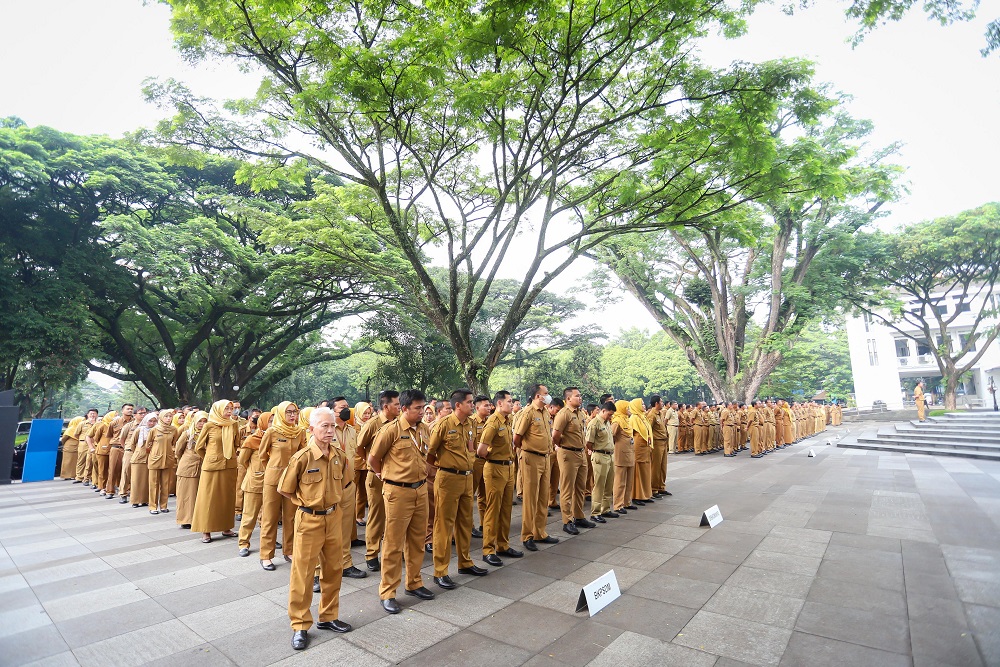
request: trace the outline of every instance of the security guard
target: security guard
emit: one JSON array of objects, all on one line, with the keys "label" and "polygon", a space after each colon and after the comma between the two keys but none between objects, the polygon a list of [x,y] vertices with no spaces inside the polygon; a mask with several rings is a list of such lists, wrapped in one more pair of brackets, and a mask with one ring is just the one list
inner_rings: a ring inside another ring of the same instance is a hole
[{"label": "security guard", "polygon": [[[379,572],[380,566],[379,556],[385,529],[385,511],[383,501],[383,483],[377,475],[368,473],[365,480],[369,511],[365,529],[367,570]],[[398,391],[386,390],[379,395],[380,411],[365,424],[358,437],[358,453],[367,460],[376,436],[385,425],[398,417],[400,410]]]},{"label": "security guard", "polygon": [[486,490],[486,510],[483,520],[483,561],[496,567],[504,565],[499,555],[522,558],[524,553],[509,546],[509,539],[514,489],[512,429],[512,402],[510,392],[500,391],[495,394],[493,401],[497,410],[486,420],[477,449],[477,455],[485,460],[484,479]]},{"label": "security guard", "polygon": [[549,452],[551,448],[551,423],[546,407],[552,400],[545,385],[536,384],[530,388],[531,401],[528,407],[522,409],[515,426],[513,443],[519,454],[524,505],[523,509],[521,538],[525,548],[531,551],[537,551],[536,542],[551,544],[558,543],[559,539],[548,535],[546,529],[549,470]]},{"label": "security guard", "polygon": [[472,481],[475,426],[471,418],[474,408],[472,391],[460,388],[451,394],[450,399],[453,411],[448,417],[438,420],[432,429],[426,457],[428,478],[434,484],[435,508],[433,539],[434,582],[443,589],[453,589],[458,586],[449,576],[448,570],[451,553],[451,540],[454,535],[459,573],[485,577],[489,571],[475,566],[470,556],[473,490]]},{"label": "security guard", "polygon": [[318,559],[321,569],[321,593],[318,628],[343,633],[352,631],[351,625],[338,619],[342,576],[343,509],[340,504],[343,497],[348,459],[344,453],[331,445],[334,439],[336,426],[333,413],[329,408],[322,407],[312,410],[309,421],[312,434],[305,448],[294,452],[278,482],[278,492],[299,507],[294,530],[294,545],[289,587],[288,612],[293,632],[291,647],[297,651],[306,648],[308,641],[307,631],[313,621],[310,609],[313,594],[312,583],[315,566]]},{"label": "security guard", "polygon": [[584,504],[587,491],[587,470],[584,441],[584,429],[581,394],[577,387],[564,388],[564,406],[558,413],[553,423],[552,441],[557,450],[559,473],[560,505],[564,532],[574,535],[579,534],[579,528],[594,528],[597,524],[584,517]]},{"label": "security guard", "polygon": [[592,495],[591,519],[598,523],[606,523],[606,518],[617,518],[621,515],[613,511],[614,465],[613,460],[614,446],[609,423],[616,411],[615,405],[607,401],[600,409],[596,416],[588,423],[584,440],[592,461],[594,473],[594,483]]},{"label": "security guard", "polygon": [[435,595],[424,586],[420,570],[423,563],[423,542],[427,513],[427,465],[421,453],[420,432],[417,427],[426,401],[425,395],[419,389],[404,390],[398,397],[400,415],[386,424],[377,434],[368,457],[369,471],[381,482],[385,515],[385,527],[379,595],[383,609],[390,614],[400,613],[401,608],[395,598],[401,580],[404,552],[406,565],[406,594],[425,600],[434,599]]}]

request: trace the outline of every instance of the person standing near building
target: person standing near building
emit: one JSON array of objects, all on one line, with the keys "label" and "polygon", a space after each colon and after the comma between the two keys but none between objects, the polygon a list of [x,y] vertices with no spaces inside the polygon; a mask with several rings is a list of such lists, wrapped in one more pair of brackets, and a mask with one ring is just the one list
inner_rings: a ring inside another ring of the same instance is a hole
[{"label": "person standing near building", "polygon": [[527,550],[537,552],[536,542],[549,543],[558,543],[559,539],[548,535],[546,530],[549,471],[549,454],[551,450],[551,422],[547,408],[552,400],[545,385],[535,384],[528,390],[532,400],[518,415],[514,429],[513,445],[518,452],[522,478],[523,506],[521,540]]},{"label": "person standing near building", "polygon": [[559,506],[561,512],[564,532],[573,535],[579,534],[579,528],[594,528],[597,524],[585,518],[584,511],[585,496],[587,492],[587,470],[584,437],[584,425],[581,393],[577,387],[564,388],[564,406],[557,414],[553,423],[552,439],[558,461],[559,477]]},{"label": "person standing near building", "polygon": [[914,400],[917,408],[918,416],[918,420],[922,422],[925,421],[925,406],[926,404],[924,388],[924,383],[921,379],[917,384],[914,390]]},{"label": "person standing near building", "polygon": [[591,494],[591,520],[598,523],[606,523],[607,518],[619,518],[619,514],[613,511],[614,473],[614,464],[613,460],[614,446],[611,430],[608,423],[616,412],[615,405],[609,401],[600,406],[594,418],[588,423],[585,434],[585,445],[591,459],[594,475],[594,483]]},{"label": "person standing near building", "polygon": [[514,454],[512,438],[512,402],[510,392],[498,391],[493,400],[496,410],[487,420],[477,447],[477,455],[485,460],[484,479],[486,490],[486,510],[483,520],[483,561],[495,567],[503,566],[501,555],[516,558],[522,558],[524,553],[509,546],[509,538],[514,490],[513,462]]}]

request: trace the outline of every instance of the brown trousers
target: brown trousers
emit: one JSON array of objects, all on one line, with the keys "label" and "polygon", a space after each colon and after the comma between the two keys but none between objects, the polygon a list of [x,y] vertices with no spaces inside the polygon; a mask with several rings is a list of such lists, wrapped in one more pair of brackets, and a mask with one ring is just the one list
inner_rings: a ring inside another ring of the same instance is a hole
[{"label": "brown trousers", "polygon": [[550,475],[549,455],[540,455],[521,450],[519,455],[522,478],[523,505],[521,538],[522,542],[531,539],[542,539],[549,536],[546,530],[547,516],[546,498],[548,489],[547,483]]},{"label": "brown trousers", "polygon": [[[365,533],[366,541],[366,560],[372,560],[378,558],[386,528],[386,517],[384,505],[383,483],[375,474],[366,475],[367,495],[369,509]],[[424,495],[428,492],[424,491]],[[422,528],[426,529],[426,525]]]},{"label": "brown trousers", "polygon": [[168,475],[170,471],[166,469],[149,469],[148,474],[149,484],[148,499],[150,510],[156,509],[158,510],[167,509],[167,505],[169,493],[169,486]]},{"label": "brown trousers", "polygon": [[250,548],[250,539],[255,528],[262,509],[263,501],[263,493],[243,492],[243,508],[238,537],[238,546],[241,548]]},{"label": "brown trousers", "polygon": [[282,525],[282,553],[287,556],[293,556],[294,542],[291,538],[294,534],[295,522],[302,513],[297,511],[297,506],[289,499],[279,494],[276,486],[264,484],[263,501],[261,517],[260,560],[269,560],[274,557],[277,538],[278,520]]},{"label": "brown trousers", "polygon": [[507,465],[488,463],[484,468],[484,479],[486,490],[486,510],[482,524],[483,538],[482,555],[494,554],[508,549],[514,489],[513,466]]},{"label": "brown trousers", "polygon": [[584,518],[584,505],[587,492],[587,468],[585,456],[585,452],[575,452],[559,447],[555,457],[558,461],[561,517],[564,524],[578,518]]},{"label": "brown trousers", "polygon": [[620,466],[616,465],[614,468],[614,507],[616,511],[632,503],[635,467],[633,466]]},{"label": "brown trousers", "polygon": [[456,475],[439,469],[434,481],[435,511],[433,538],[434,577],[442,577],[449,574],[448,568],[451,555],[451,540],[454,535],[459,569],[474,566],[470,556],[470,550],[472,523],[473,485],[472,475]]},{"label": "brown trousers", "polygon": [[116,491],[116,486],[120,479],[122,474],[122,464],[124,453],[122,447],[112,447],[109,453],[108,460],[108,469],[106,475],[106,482],[104,486],[104,490],[105,494],[114,494]]},{"label": "brown trousers", "polygon": [[384,542],[382,550],[381,580],[379,587],[380,600],[393,599],[401,582],[404,556],[406,564],[406,590],[413,590],[424,585],[421,574],[424,557],[424,535],[427,511],[427,483],[416,489],[384,484],[382,490],[385,513]]},{"label": "brown trousers", "polygon": [[354,480],[355,488],[355,520],[359,522],[365,520],[365,513],[368,503],[367,495],[366,478],[368,474],[368,470],[363,469],[359,470],[355,470],[355,476]]},{"label": "brown trousers", "polygon": [[[321,597],[318,609],[320,622],[338,620],[343,569],[340,565],[342,560],[343,520],[341,507],[337,506],[332,514],[317,516],[299,511],[294,523],[294,532],[285,533],[284,543],[292,543],[294,553],[290,575],[288,606],[288,613],[293,630],[305,630],[312,626],[313,619],[310,609],[313,598],[313,579],[318,561],[320,568]],[[252,494],[248,493],[244,497],[244,518],[247,510],[246,502]],[[283,522],[283,527],[289,525]]]}]

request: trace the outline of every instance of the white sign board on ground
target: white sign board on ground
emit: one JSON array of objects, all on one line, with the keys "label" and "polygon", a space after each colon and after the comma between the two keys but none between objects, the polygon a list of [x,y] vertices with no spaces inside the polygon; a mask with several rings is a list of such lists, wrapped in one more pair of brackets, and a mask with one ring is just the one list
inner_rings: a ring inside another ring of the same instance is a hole
[{"label": "white sign board on ground", "polygon": [[704,512],[701,519],[700,526],[708,526],[713,528],[724,520],[717,504]]},{"label": "white sign board on ground", "polygon": [[594,581],[584,586],[580,594],[575,612],[580,612],[585,609],[589,609],[589,615],[593,616],[621,595],[620,588],[613,570],[611,570]]}]

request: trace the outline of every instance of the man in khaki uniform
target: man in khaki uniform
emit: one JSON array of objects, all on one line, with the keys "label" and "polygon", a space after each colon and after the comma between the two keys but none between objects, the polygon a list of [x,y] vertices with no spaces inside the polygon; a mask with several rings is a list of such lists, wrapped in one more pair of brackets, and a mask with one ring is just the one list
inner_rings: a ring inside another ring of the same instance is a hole
[{"label": "man in khaki uniform", "polygon": [[327,402],[335,415],[335,432],[333,445],[342,451],[348,460],[347,468],[348,474],[344,481],[344,497],[341,503],[342,507],[343,539],[343,576],[358,579],[367,577],[367,573],[354,566],[351,547],[365,545],[365,542],[358,540],[357,527],[355,520],[357,496],[354,488],[355,472],[353,468],[357,447],[357,432],[349,422],[351,416],[349,403],[345,397],[339,396]]},{"label": "man in khaki uniform", "polygon": [[473,470],[475,426],[471,417],[474,410],[473,393],[465,388],[452,392],[450,399],[453,411],[449,416],[436,422],[431,432],[426,458],[429,481],[434,484],[435,510],[433,541],[434,582],[443,589],[453,589],[458,586],[450,577],[448,571],[451,554],[451,542],[453,535],[456,547],[459,573],[480,576],[488,575],[488,570],[475,566],[470,555],[473,495],[472,474]]},{"label": "man in khaki uniform", "polygon": [[747,414],[751,453],[751,458],[761,458],[763,455],[761,446],[762,434],[762,417],[759,400],[754,400],[748,409]]},{"label": "man in khaki uniform", "polygon": [[680,423],[679,406],[677,401],[673,401],[666,409],[664,415],[664,421],[668,436],[668,453],[673,454],[678,452],[678,440]]},{"label": "man in khaki uniform", "polygon": [[121,408],[121,413],[109,424],[109,442],[108,467],[105,485],[103,489],[105,498],[112,499],[116,497],[116,489],[122,475],[122,465],[124,457],[124,446],[121,435],[125,425],[133,422],[134,405],[125,403]]},{"label": "man in khaki uniform", "polygon": [[336,427],[333,412],[328,408],[315,408],[310,415],[311,438],[306,446],[293,454],[278,483],[278,492],[298,506],[299,513],[294,528],[294,545],[289,587],[288,612],[293,631],[292,648],[298,650],[306,648],[308,641],[307,631],[313,621],[310,609],[313,595],[312,582],[316,561],[321,565],[321,593],[318,628],[343,633],[351,631],[352,626],[339,620],[339,602],[342,574],[343,509],[340,504],[344,496],[348,458],[342,451],[332,446]]},{"label": "man in khaki uniform", "polygon": [[763,427],[763,432],[764,436],[762,446],[764,453],[769,453],[774,449],[775,437],[775,427],[773,401],[768,399],[761,411]]},{"label": "man in khaki uniform", "polygon": [[[366,565],[369,571],[380,571],[379,555],[385,530],[385,511],[383,501],[382,480],[374,474],[368,474],[365,479],[369,510],[365,531],[366,549]],[[376,436],[383,426],[398,417],[400,409],[398,392],[391,390],[382,391],[379,397],[380,411],[365,424],[358,437],[358,451],[367,460]]]},{"label": "man in khaki uniform", "polygon": [[736,452],[740,417],[736,402],[730,402],[726,408],[722,411],[721,417],[723,430],[724,456],[729,457],[736,457]]},{"label": "man in khaki uniform", "polygon": [[575,387],[569,387],[564,390],[564,406],[558,413],[553,423],[552,441],[556,449],[556,454],[559,464],[560,505],[564,532],[574,535],[579,534],[579,528],[594,528],[597,524],[584,517],[584,504],[587,491],[587,471],[584,438],[584,427],[581,392]]},{"label": "man in khaki uniform", "polygon": [[119,481],[119,486],[120,504],[127,504],[131,493],[131,464],[132,444],[130,437],[133,431],[137,429],[143,418],[148,414],[148,410],[144,407],[140,407],[135,410],[134,419],[125,424],[120,433],[119,440],[123,447],[123,456],[121,464],[122,468]]},{"label": "man in khaki uniform", "polygon": [[[479,527],[473,526],[472,537],[477,538],[483,538],[482,526],[486,511],[486,495],[484,477],[485,459],[477,454],[474,459],[473,466],[473,492],[479,516]],[[486,423],[492,412],[492,405],[488,396],[481,395],[474,398],[475,413],[472,418],[475,431],[473,442],[474,446],[478,446]]]},{"label": "man in khaki uniform", "polygon": [[654,499],[673,494],[666,491],[665,486],[668,463],[667,459],[669,444],[669,438],[665,422],[664,407],[661,397],[657,394],[650,397],[650,407],[647,411],[647,419],[651,426],[653,443],[651,471],[651,486]]},{"label": "man in khaki uniform", "polygon": [[613,461],[614,447],[611,431],[608,424],[616,410],[614,403],[606,402],[598,411],[594,418],[587,425],[584,440],[593,466],[594,476],[594,484],[592,491],[591,519],[598,523],[606,523],[606,518],[619,518],[619,514],[613,511],[614,465]]},{"label": "man in khaki uniform", "polygon": [[913,393],[918,415],[918,421],[925,421],[925,410],[926,402],[924,392],[924,383],[922,380],[917,383]]},{"label": "man in khaki uniform", "polygon": [[496,567],[504,565],[499,555],[522,558],[524,553],[509,546],[509,537],[514,489],[512,427],[512,402],[510,392],[500,391],[494,395],[495,412],[486,420],[477,449],[477,455],[486,461],[484,469],[484,480],[486,488],[486,510],[483,520],[483,561]]},{"label": "man in khaki uniform", "polygon": [[551,423],[546,407],[551,401],[546,385],[535,384],[530,389],[531,401],[528,407],[522,409],[515,426],[513,444],[519,454],[524,504],[521,537],[525,548],[531,551],[537,551],[536,541],[544,543],[558,543],[558,538],[549,536],[546,530],[547,508],[547,485],[549,473],[549,452],[551,448]]},{"label": "man in khaki uniform", "polygon": [[87,440],[94,462],[92,468],[92,479],[94,491],[98,493],[103,493],[107,482],[108,463],[110,450],[110,424],[116,416],[116,412],[112,411],[96,422],[87,435]]},{"label": "man in khaki uniform", "polygon": [[708,450],[707,446],[710,424],[708,416],[708,408],[706,402],[699,402],[697,406],[695,416],[693,421],[694,431],[694,447],[695,455],[699,456],[708,454]]},{"label": "man in khaki uniform", "polygon": [[434,594],[424,586],[420,570],[423,563],[423,540],[428,509],[427,502],[427,465],[421,453],[420,432],[418,426],[426,400],[423,392],[411,388],[398,396],[400,415],[386,424],[376,435],[368,460],[370,472],[382,482],[383,501],[385,509],[385,530],[379,595],[383,609],[390,614],[400,613],[401,608],[395,598],[401,580],[403,561],[405,551],[406,573],[405,593],[423,600],[434,599]]},{"label": "man in khaki uniform", "polygon": [[[551,448],[548,463],[549,475],[548,482],[549,480],[548,502],[547,509],[559,509],[560,495],[559,496],[560,477],[559,462],[558,457]],[[554,421],[556,416],[565,405],[564,401],[557,397],[551,397],[551,401],[547,405],[547,409],[550,421]]]},{"label": "man in khaki uniform", "polygon": [[87,440],[88,433],[94,426],[98,419],[99,413],[96,408],[92,408],[87,411],[85,420],[78,425],[72,435],[78,442],[76,472],[74,483],[85,483],[85,486],[90,486],[91,478],[92,463],[90,451],[90,446]]}]

